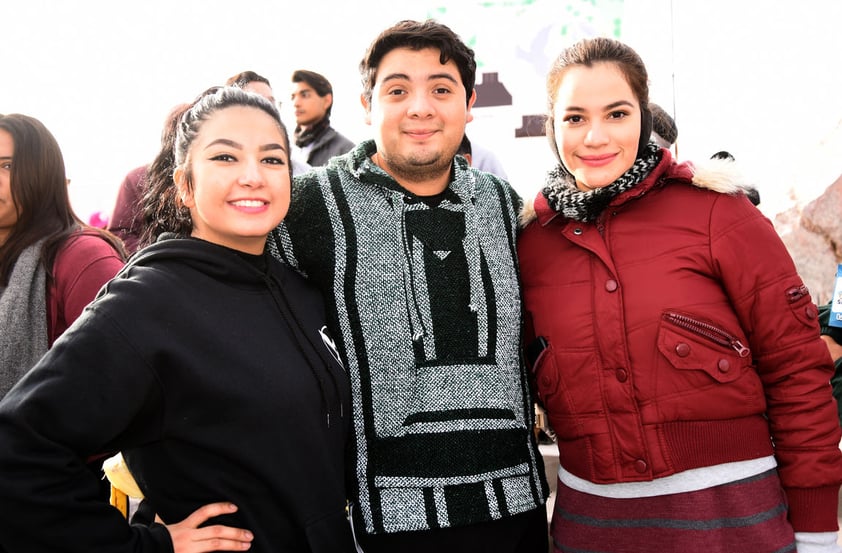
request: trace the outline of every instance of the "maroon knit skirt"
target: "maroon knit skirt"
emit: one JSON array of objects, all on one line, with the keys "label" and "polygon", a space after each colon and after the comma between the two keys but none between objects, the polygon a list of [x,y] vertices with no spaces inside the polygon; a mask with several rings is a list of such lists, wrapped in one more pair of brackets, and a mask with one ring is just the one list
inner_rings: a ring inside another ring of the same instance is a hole
[{"label": "maroon knit skirt", "polygon": [[576,491],[559,482],[552,518],[551,529],[554,551],[568,553],[663,553],[670,552],[693,553],[780,553],[796,551],[793,530],[787,519],[786,501],[776,470],[771,470],[754,477],[699,491],[644,498],[624,499],[605,498]]}]

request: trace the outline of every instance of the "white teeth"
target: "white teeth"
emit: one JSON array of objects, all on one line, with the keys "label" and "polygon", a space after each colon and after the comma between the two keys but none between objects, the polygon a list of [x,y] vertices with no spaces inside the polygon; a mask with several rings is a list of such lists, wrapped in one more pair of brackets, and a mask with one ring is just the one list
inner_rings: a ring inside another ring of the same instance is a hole
[{"label": "white teeth", "polygon": [[243,207],[259,207],[265,204],[263,201],[255,200],[241,200],[237,201],[231,203],[236,206]]}]

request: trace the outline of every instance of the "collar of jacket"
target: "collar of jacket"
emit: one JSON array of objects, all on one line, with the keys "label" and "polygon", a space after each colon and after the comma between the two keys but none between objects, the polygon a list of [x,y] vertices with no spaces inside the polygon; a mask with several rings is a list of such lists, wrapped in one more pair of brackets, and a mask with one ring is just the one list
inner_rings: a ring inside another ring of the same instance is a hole
[{"label": "collar of jacket", "polygon": [[[702,163],[685,162],[677,163],[668,150],[664,149],[662,160],[646,179],[637,186],[618,196],[608,206],[619,205],[644,194],[656,186],[664,186],[678,183],[687,184],[725,194],[744,193],[752,187],[743,176],[734,162],[730,160],[713,159]],[[518,217],[522,228],[534,220],[544,227],[561,214],[550,208],[543,194],[540,190],[531,202],[526,202]]]}]

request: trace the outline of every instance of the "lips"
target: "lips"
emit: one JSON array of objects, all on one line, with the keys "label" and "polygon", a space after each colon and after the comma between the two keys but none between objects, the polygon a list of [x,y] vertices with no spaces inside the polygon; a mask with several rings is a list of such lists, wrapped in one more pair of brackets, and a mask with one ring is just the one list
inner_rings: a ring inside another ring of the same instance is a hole
[{"label": "lips", "polygon": [[267,201],[256,199],[241,199],[228,202],[237,212],[247,215],[257,215],[265,213],[269,210],[269,202]]},{"label": "lips", "polygon": [[252,208],[261,207],[267,203],[262,200],[242,199],[244,200],[236,200],[229,203],[237,207]]},{"label": "lips", "polygon": [[583,164],[593,167],[598,167],[606,165],[610,163],[617,158],[618,154],[612,154],[607,154],[587,156],[579,156],[579,158]]},{"label": "lips", "polygon": [[423,130],[413,130],[403,131],[409,136],[417,140],[425,140],[433,136],[438,131],[433,129],[434,130],[421,129]]}]

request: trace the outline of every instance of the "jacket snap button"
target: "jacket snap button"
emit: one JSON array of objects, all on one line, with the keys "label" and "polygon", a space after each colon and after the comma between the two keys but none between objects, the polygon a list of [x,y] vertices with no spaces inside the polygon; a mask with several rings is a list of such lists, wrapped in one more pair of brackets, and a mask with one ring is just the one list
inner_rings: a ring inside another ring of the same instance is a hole
[{"label": "jacket snap button", "polygon": [[812,320],[817,318],[818,314],[818,312],[815,306],[811,305],[810,305],[805,308],[805,314],[807,318]]},{"label": "jacket snap button", "polygon": [[581,228],[575,228],[573,232],[574,234],[578,236],[583,234],[583,229]]},{"label": "jacket snap button", "polygon": [[718,367],[719,371],[723,373],[727,373],[730,369],[730,362],[726,359],[720,359],[718,362]]},{"label": "jacket snap button", "polygon": [[638,459],[635,463],[635,470],[639,473],[644,473],[647,471],[648,467],[647,463],[643,460],[642,459]]},{"label": "jacket snap button", "polygon": [[622,368],[620,368],[616,370],[616,377],[619,382],[626,382],[628,378],[628,374],[626,370]]},{"label": "jacket snap button", "polygon": [[541,380],[543,385],[546,387],[550,387],[551,383],[552,385],[552,381],[551,379],[548,375],[544,375]]},{"label": "jacket snap button", "polygon": [[675,350],[676,354],[680,357],[687,357],[690,353],[691,348],[690,348],[689,344],[685,343],[680,343],[675,346]]},{"label": "jacket snap button", "polygon": [[605,284],[605,288],[608,292],[612,292],[616,291],[618,287],[618,283],[614,280],[612,279],[608,279]]}]

